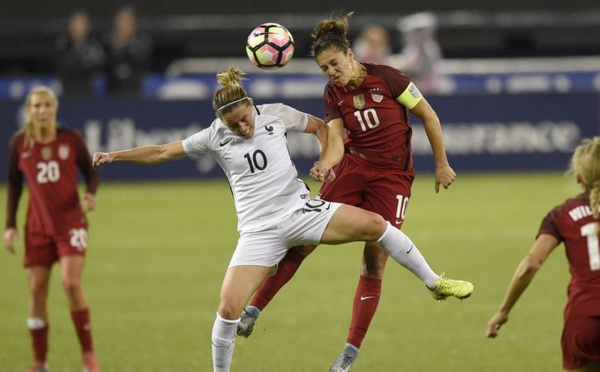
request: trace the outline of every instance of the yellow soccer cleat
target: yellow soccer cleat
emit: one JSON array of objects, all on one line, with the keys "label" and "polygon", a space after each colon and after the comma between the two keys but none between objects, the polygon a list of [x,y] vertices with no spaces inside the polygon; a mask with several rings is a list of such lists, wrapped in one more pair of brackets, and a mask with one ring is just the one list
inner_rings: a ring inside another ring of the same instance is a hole
[{"label": "yellow soccer cleat", "polygon": [[434,299],[438,301],[443,301],[450,297],[455,297],[462,300],[470,297],[474,289],[474,285],[467,281],[455,280],[444,277],[444,273],[442,273],[439,278],[435,283],[435,289],[431,291],[431,294]]}]

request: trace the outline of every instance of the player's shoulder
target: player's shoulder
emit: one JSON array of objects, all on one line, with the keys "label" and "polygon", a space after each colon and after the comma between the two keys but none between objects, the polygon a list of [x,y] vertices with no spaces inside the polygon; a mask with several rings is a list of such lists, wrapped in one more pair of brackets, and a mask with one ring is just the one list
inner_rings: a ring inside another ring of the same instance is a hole
[{"label": "player's shoulder", "polygon": [[561,203],[552,208],[549,214],[557,217],[558,218],[563,215],[571,213],[574,210],[581,207],[584,208],[589,207],[589,194],[583,193],[576,196],[568,198]]},{"label": "player's shoulder", "polygon": [[282,103],[267,103],[269,104],[256,105],[257,115],[257,119],[258,123],[265,122],[271,123],[270,122],[279,120],[285,123],[288,121],[295,121],[297,117],[301,114],[299,111],[292,107]]},{"label": "player's shoulder", "polygon": [[258,115],[265,115],[280,116],[286,110],[292,109],[290,107],[282,103],[264,103],[266,104],[255,105]]},{"label": "player's shoulder", "polygon": [[62,126],[57,127],[57,135],[59,136],[70,137],[83,138],[83,136],[82,132],[78,129],[73,127],[68,126],[64,126],[60,125]]},{"label": "player's shoulder", "polygon": [[370,75],[383,78],[384,79],[391,79],[389,78],[398,79],[409,79],[409,77],[401,71],[391,66],[387,65],[367,63],[363,63],[367,69],[367,73]]},{"label": "player's shoulder", "polygon": [[10,143],[13,144],[20,143],[24,141],[25,139],[25,132],[24,130],[20,130],[16,132],[11,136]]}]

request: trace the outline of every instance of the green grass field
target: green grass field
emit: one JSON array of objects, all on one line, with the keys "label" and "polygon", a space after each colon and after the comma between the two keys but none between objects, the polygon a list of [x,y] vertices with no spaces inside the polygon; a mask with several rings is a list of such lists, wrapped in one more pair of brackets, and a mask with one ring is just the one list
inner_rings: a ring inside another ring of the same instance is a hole
[{"label": "green grass field", "polygon": [[[434,194],[432,176],[420,175],[414,186],[404,231],[411,237],[436,271],[445,271],[449,277],[467,279],[477,284],[473,297],[466,301],[451,300],[440,303],[433,301],[421,283],[407,271],[390,260],[385,275],[382,299],[353,371],[485,372],[502,371],[561,371],[560,338],[568,277],[566,258],[561,246],[548,260],[512,314],[512,318],[495,341],[484,338],[485,325],[500,302],[516,266],[529,249],[541,221],[550,208],[578,192],[577,184],[560,173],[528,174],[460,175],[450,189]],[[90,245],[84,283],[91,305],[96,349],[103,371],[211,371],[211,330],[219,298],[220,284],[237,239],[236,220],[228,185],[223,182],[185,182],[129,184],[103,183],[98,194],[98,209],[90,215]],[[237,340],[232,371],[254,372],[275,371],[326,371],[344,344],[359,270],[361,244],[321,247],[304,264],[296,276],[264,312],[251,338]],[[22,265],[22,241],[15,257],[3,250],[0,254],[0,372],[23,371],[32,360],[26,324],[28,294]],[[81,371],[79,350],[56,267],[49,300],[51,323],[49,360],[53,372]],[[0,188],[0,208],[5,211],[6,189]],[[20,213],[22,222],[27,200],[22,200]]]}]

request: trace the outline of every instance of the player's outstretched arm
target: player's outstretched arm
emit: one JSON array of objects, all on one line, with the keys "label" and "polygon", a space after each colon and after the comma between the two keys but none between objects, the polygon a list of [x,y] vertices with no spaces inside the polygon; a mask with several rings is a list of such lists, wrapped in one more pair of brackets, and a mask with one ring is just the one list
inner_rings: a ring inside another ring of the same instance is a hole
[{"label": "player's outstretched arm", "polygon": [[94,153],[92,161],[93,166],[98,166],[111,163],[115,161],[121,161],[145,164],[156,164],[179,158],[185,156],[185,152],[181,141],[180,141],[167,144],[146,146],[125,150],[108,153],[104,153],[100,152]]},{"label": "player's outstretched arm", "polygon": [[550,254],[559,242],[554,236],[547,234],[541,234],[534,243],[528,255],[521,261],[514,274],[501,305],[498,310],[487,323],[486,333],[486,337],[493,338],[497,336],[501,326],[507,322],[509,314],[512,309],[533,279],[535,275]]}]

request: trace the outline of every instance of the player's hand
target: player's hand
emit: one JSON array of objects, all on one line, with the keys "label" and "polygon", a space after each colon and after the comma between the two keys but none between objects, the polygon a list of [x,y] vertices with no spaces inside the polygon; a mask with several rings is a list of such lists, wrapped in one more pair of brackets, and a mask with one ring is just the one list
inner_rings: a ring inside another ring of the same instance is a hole
[{"label": "player's hand", "polygon": [[93,211],[96,207],[96,200],[95,195],[89,192],[86,192],[83,197],[82,205],[83,207],[84,212]]},{"label": "player's hand", "polygon": [[95,152],[92,159],[92,164],[95,168],[103,164],[107,164],[112,163],[114,159],[112,157],[109,153]]},{"label": "player's hand", "polygon": [[487,322],[486,337],[490,338],[494,338],[498,336],[499,329],[508,321],[508,315],[502,312],[498,312]]},{"label": "player's hand", "polygon": [[335,175],[330,168],[324,166],[320,162],[316,162],[310,171],[310,175],[313,180],[319,182],[329,182],[335,178]]},{"label": "player's hand", "polygon": [[4,237],[4,244],[8,251],[12,253],[13,254],[15,253],[15,249],[14,244],[16,240],[17,236],[17,232],[15,228],[8,228],[5,230]]},{"label": "player's hand", "polygon": [[448,189],[454,180],[456,176],[456,174],[452,168],[448,165],[443,165],[445,166],[436,167],[435,172],[435,189],[436,193],[439,193],[440,185],[444,186],[444,189]]}]

